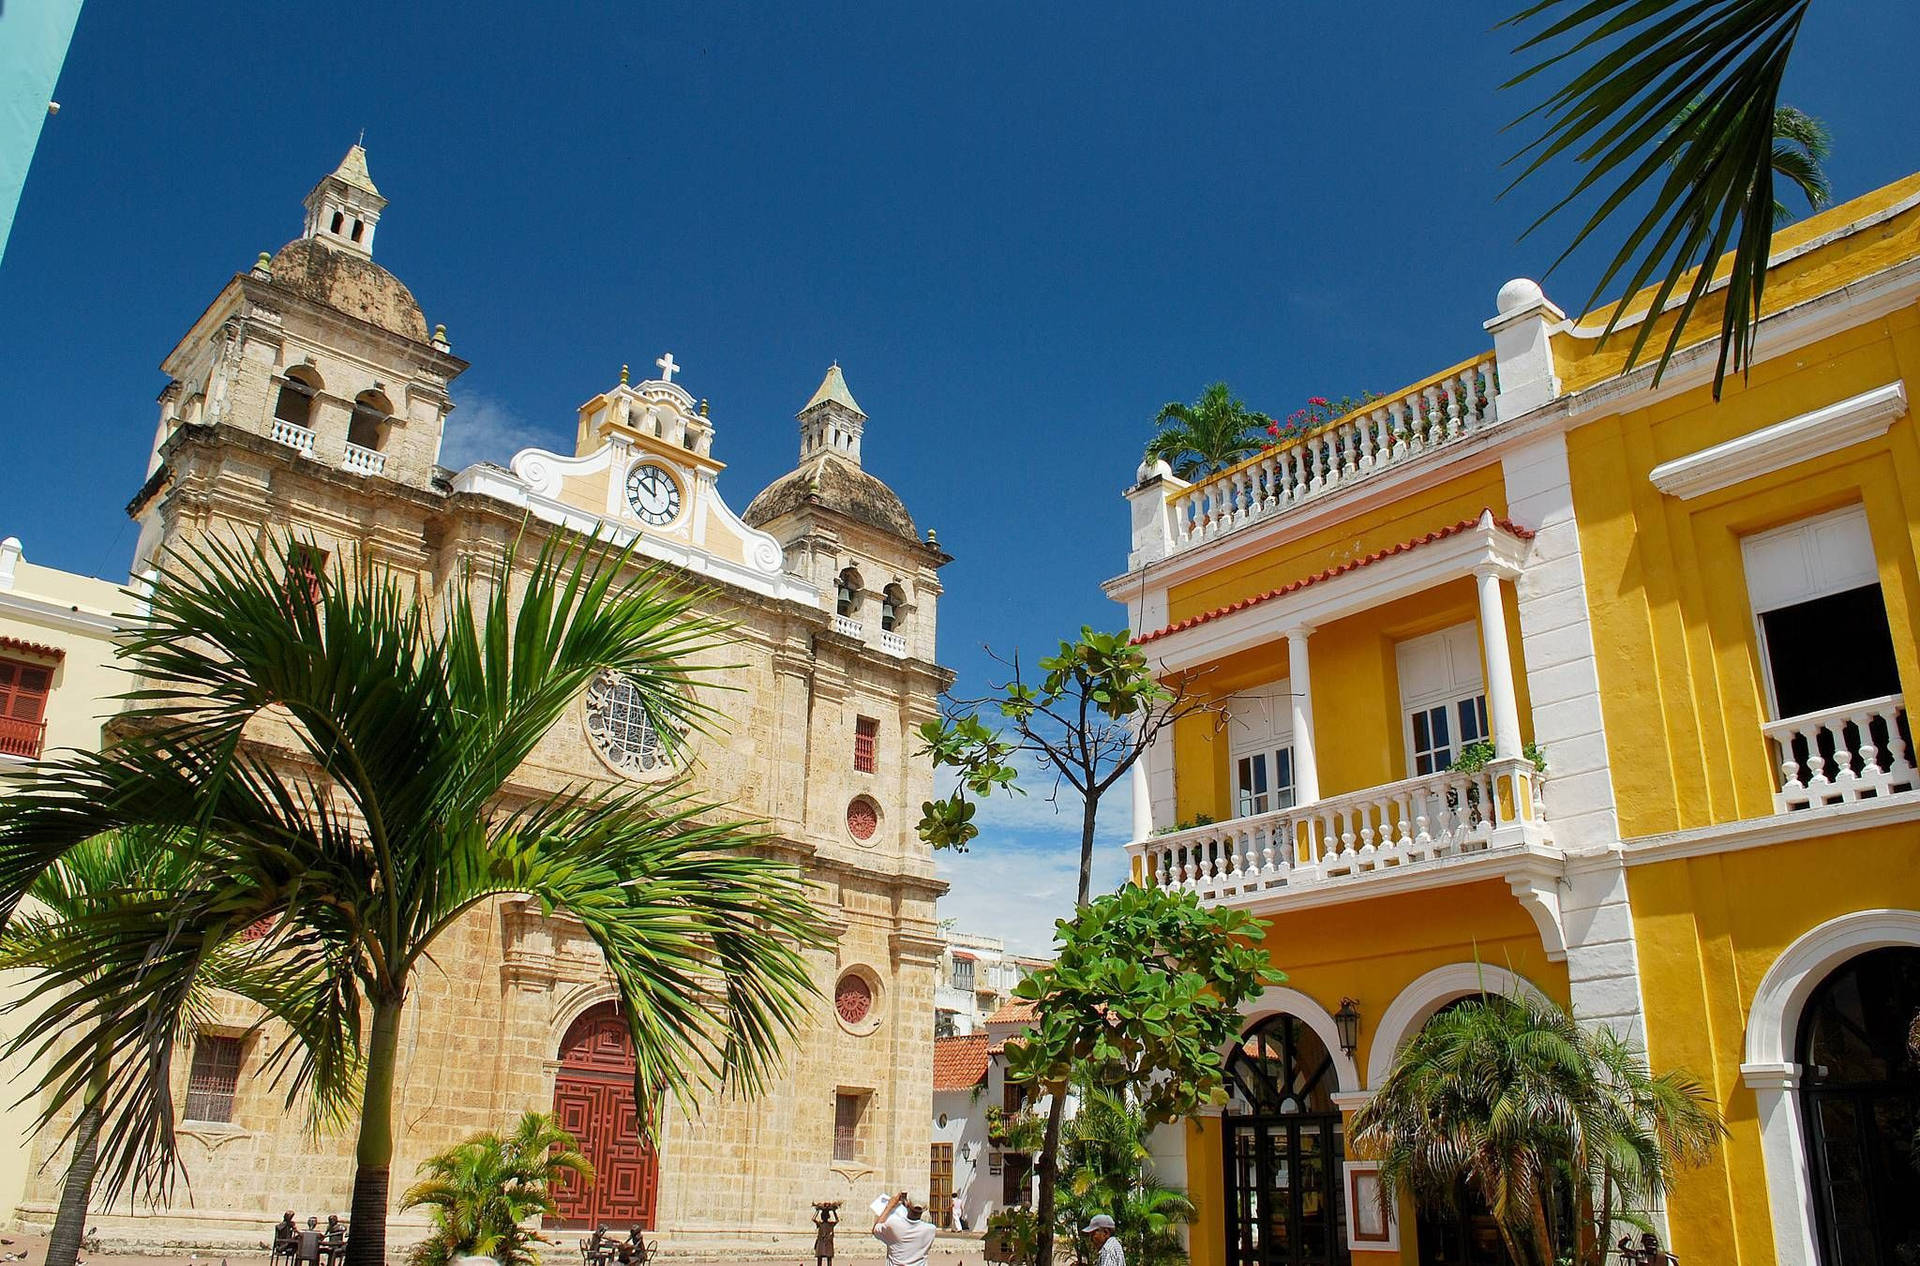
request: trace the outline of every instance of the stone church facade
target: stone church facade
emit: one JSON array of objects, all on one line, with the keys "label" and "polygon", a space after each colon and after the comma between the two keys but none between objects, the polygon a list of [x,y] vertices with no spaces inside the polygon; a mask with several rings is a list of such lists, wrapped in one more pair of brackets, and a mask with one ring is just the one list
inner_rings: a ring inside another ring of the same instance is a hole
[{"label": "stone church facade", "polygon": [[[719,428],[662,357],[657,379],[613,384],[581,406],[574,453],[523,450],[508,463],[448,471],[437,463],[462,362],[404,285],[372,259],[382,199],[358,146],[309,194],[301,237],[229,281],[162,364],[169,378],[147,480],[128,508],[139,525],[135,578],[174,544],[199,538],[295,542],[289,570],[320,569],[356,553],[373,559],[437,602],[465,566],[492,567],[521,532],[525,557],[553,527],[610,533],[703,588],[708,609],[735,625],[711,698],[726,726],[671,753],[625,703],[618,679],[597,681],[516,775],[512,795],[532,799],[576,783],[685,778],[696,792],[768,823],[777,849],[813,881],[835,943],[811,957],[821,998],[789,1049],[782,1079],[762,1098],[713,1097],[692,1114],[667,1110],[650,1139],[634,1123],[630,1050],[614,1017],[611,977],[577,922],[510,898],[476,911],[440,942],[407,1007],[396,1108],[395,1192],[430,1152],[531,1109],[558,1111],[602,1169],[601,1183],[565,1193],[563,1226],[644,1224],[669,1252],[799,1251],[813,1200],[844,1199],[856,1208],[882,1189],[925,1188],[929,1163],[933,995],[940,958],[933,859],[912,830],[931,772],[911,753],[950,676],[934,659],[942,551],[860,461],[865,417],[835,365],[800,414],[800,462],[736,516],[719,494]],[[283,1210],[345,1213],[351,1188],[351,1132],[314,1139],[259,1068],[273,1042],[236,1009],[200,1036],[177,1074],[187,1180],[167,1207],[119,1207],[96,1218],[107,1242],[255,1245]],[[63,1163],[38,1168],[19,1214],[27,1225],[50,1223]],[[403,1213],[393,1221],[396,1244],[417,1235],[422,1220]]]}]

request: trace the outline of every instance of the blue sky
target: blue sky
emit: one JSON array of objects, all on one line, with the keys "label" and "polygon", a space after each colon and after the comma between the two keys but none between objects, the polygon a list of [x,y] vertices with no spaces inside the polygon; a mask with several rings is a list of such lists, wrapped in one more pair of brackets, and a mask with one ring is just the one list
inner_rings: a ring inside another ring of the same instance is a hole
[{"label": "blue sky", "polygon": [[[134,538],[121,508],[140,483],[162,378],[154,367],[229,274],[298,233],[301,197],[365,127],[372,174],[390,199],[377,250],[474,366],[456,385],[449,455],[503,459],[523,444],[567,445],[576,403],[670,348],[691,391],[712,400],[724,491],[737,508],[794,461],[796,412],[835,358],[870,418],[865,457],[957,559],[944,575],[941,654],[976,689],[991,667],[978,647],[1043,649],[1084,622],[1119,623],[1096,587],[1125,561],[1125,486],[1158,405],[1224,377],[1255,406],[1285,414],[1309,395],[1392,389],[1480,349],[1498,285],[1551,263],[1559,233],[1517,242],[1553,186],[1496,199],[1520,99],[1495,89],[1514,70],[1500,5],[1419,2],[1168,5],[576,5],[409,5],[201,3],[158,10],[97,0],[84,10],[0,272],[0,419],[11,442],[0,476],[0,531],[21,535],[33,560],[108,576],[124,571]],[[1813,7],[1785,96],[1833,125],[1835,188],[1848,197],[1920,168],[1920,84],[1911,73],[1920,5],[1823,0]],[[946,913],[1033,947],[1070,900],[1074,815],[1054,821],[1037,789],[1026,801],[987,807],[988,839],[941,867],[956,886]],[[1546,287],[1568,308],[1584,299],[1596,259],[1577,256]],[[1124,795],[1109,814],[1101,877],[1118,878]]]}]

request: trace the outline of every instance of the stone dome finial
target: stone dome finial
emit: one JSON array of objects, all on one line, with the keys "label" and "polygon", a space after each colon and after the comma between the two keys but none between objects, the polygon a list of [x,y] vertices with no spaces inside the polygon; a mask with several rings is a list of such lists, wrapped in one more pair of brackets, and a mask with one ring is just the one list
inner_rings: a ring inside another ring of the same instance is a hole
[{"label": "stone dome finial", "polygon": [[1544,292],[1537,282],[1523,277],[1513,279],[1504,284],[1498,292],[1496,300],[1497,312],[1503,315],[1527,307],[1544,300]]}]

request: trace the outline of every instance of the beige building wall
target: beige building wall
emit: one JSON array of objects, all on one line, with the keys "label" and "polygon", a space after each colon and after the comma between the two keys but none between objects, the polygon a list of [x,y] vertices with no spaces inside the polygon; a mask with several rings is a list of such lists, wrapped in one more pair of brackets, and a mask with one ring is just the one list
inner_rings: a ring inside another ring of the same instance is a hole
[{"label": "beige building wall", "polygon": [[[129,609],[133,600],[114,583],[27,562],[19,537],[0,539],[0,657],[51,668],[52,678],[46,706],[43,752],[62,748],[99,749],[103,720],[119,707],[113,697],[126,689],[126,677],[114,663],[113,614]],[[35,1062],[12,1062],[0,1068],[0,1203],[0,1207],[11,1211],[22,1202],[29,1180],[33,1123],[41,1109],[41,1099],[34,1091],[42,1068]],[[24,997],[27,982],[21,973],[0,973],[0,1046],[10,1042],[19,1033],[19,1018],[8,1009]],[[0,754],[0,777],[25,772],[31,762],[22,757]]]}]

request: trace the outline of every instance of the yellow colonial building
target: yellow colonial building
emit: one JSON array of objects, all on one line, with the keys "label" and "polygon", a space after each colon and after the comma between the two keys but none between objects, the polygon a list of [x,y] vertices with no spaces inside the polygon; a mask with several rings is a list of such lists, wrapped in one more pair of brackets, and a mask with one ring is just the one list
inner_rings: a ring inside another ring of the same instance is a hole
[{"label": "yellow colonial building", "polygon": [[1223,712],[1189,719],[1151,752],[1134,785],[1136,876],[1260,914],[1285,982],[1247,1008],[1247,1031],[1231,1056],[1233,1103],[1174,1132],[1159,1159],[1195,1196],[1194,1261],[1235,1266],[1464,1265],[1503,1260],[1476,1218],[1376,1217],[1373,1167],[1344,1154],[1344,1124],[1385,1076],[1396,1050],[1443,1006],[1483,991],[1539,993],[1645,1043],[1655,1070],[1684,1066],[1710,1090],[1731,1131],[1710,1165],[1687,1172],[1661,1215],[1669,1245],[1688,1266],[1891,1266],[1920,1257],[1920,1070],[1908,1044],[1920,1007],[1920,798],[1903,685],[1920,681],[1920,450],[1909,400],[1920,380],[1920,175],[1796,225],[1775,237],[1754,368],[1711,400],[1718,312],[1709,301],[1659,386],[1648,366],[1621,373],[1646,303],[1603,345],[1604,313],[1570,320],[1529,280],[1501,287],[1481,353],[1196,485],[1146,467],[1133,490],[1130,570],[1107,585],[1162,673],[1191,676]]}]

